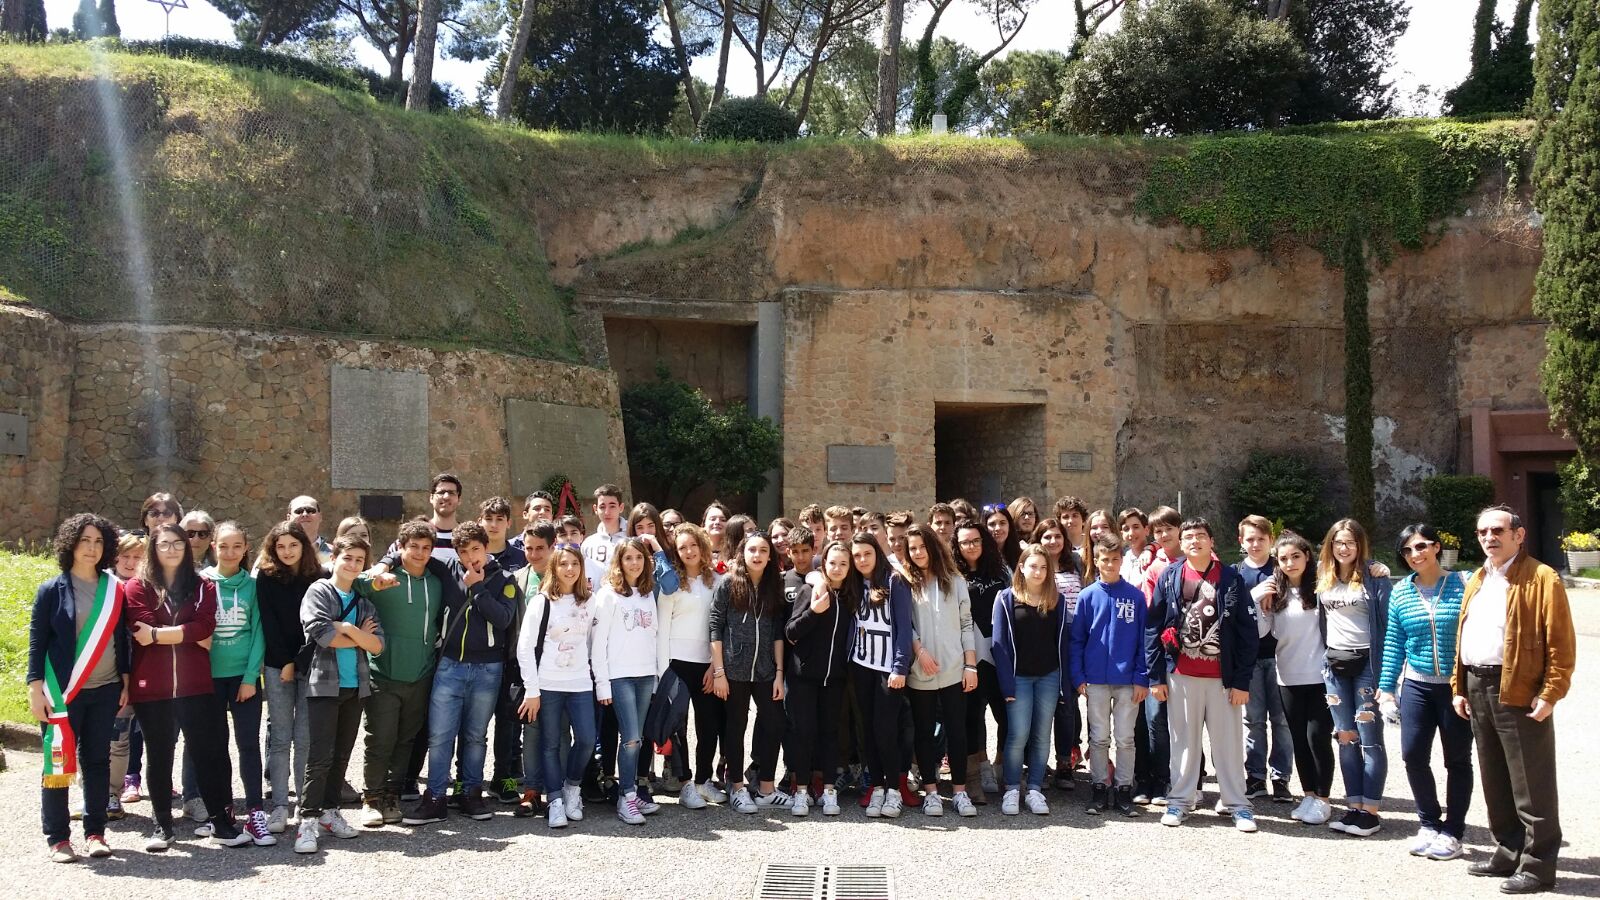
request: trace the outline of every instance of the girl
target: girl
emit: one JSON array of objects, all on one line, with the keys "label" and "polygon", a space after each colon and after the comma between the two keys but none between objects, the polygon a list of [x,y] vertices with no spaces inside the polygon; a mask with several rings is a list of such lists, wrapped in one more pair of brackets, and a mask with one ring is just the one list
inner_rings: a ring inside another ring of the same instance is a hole
[{"label": "girl", "polygon": [[237,522],[227,521],[216,527],[215,539],[216,565],[203,570],[202,575],[216,586],[218,597],[217,621],[211,652],[212,680],[219,701],[231,717],[248,813],[243,826],[257,846],[276,845],[262,804],[262,758],[260,734],[262,698],[259,694],[265,647],[257,597],[256,580],[243,566],[248,550],[247,536]]},{"label": "girl", "polygon": [[1324,677],[1339,746],[1339,757],[1349,809],[1343,818],[1329,827],[1355,836],[1370,836],[1382,827],[1378,815],[1387,769],[1383,721],[1376,702],[1377,668],[1382,657],[1390,581],[1369,574],[1370,547],[1366,533],[1359,523],[1346,517],[1333,524],[1323,543],[1318,567],[1317,598],[1322,610],[1327,646],[1327,661]]},{"label": "girl", "polygon": [[725,521],[723,539],[730,554],[737,550],[742,544],[744,539],[754,528],[754,522],[749,516],[738,514],[730,517]]},{"label": "girl", "polygon": [[[517,655],[526,693],[518,714],[524,721],[539,716],[549,828],[561,828],[584,817],[580,786],[597,738],[591,653],[595,619],[580,545],[562,542],[551,551],[538,593],[531,597],[518,640]],[[570,723],[571,744],[565,744]],[[532,623],[546,622],[543,629]]]},{"label": "girl", "polygon": [[1043,793],[1052,717],[1064,689],[1063,674],[1068,657],[1069,635],[1064,607],[1066,602],[1054,584],[1052,554],[1037,544],[1024,547],[1010,585],[999,593],[993,611],[993,651],[999,684],[1007,703],[1008,730],[1004,753],[1004,793],[1000,810],[1007,815],[1019,814],[1024,751],[1026,747],[1029,782],[1026,800],[1029,811],[1042,816],[1050,812]]},{"label": "girl", "polygon": [[356,838],[360,832],[345,820],[339,808],[347,765],[356,739],[365,701],[372,691],[368,657],[383,653],[384,637],[373,603],[355,592],[354,582],[370,562],[370,546],[354,537],[340,537],[332,544],[332,573],[312,584],[302,600],[300,617],[307,643],[297,656],[297,667],[304,670],[310,740],[295,852],[303,854],[318,852],[320,835],[325,832],[342,839]]},{"label": "girl", "polygon": [[966,694],[977,688],[977,655],[967,582],[958,574],[949,548],[930,527],[918,523],[907,530],[908,577],[911,589],[914,630],[909,695],[915,735],[915,751],[923,783],[925,815],[936,817],[943,815],[943,804],[937,789],[942,742],[948,755],[953,793],[952,806],[962,818],[978,814],[966,790],[968,770],[966,726]]},{"label": "girl", "polygon": [[211,838],[231,848],[252,842],[250,836],[236,827],[228,803],[233,778],[226,745],[224,711],[214,692],[209,651],[216,622],[217,604],[215,586],[199,576],[185,532],[176,525],[164,524],[152,530],[140,578],[122,585],[123,616],[133,639],[129,694],[145,737],[149,760],[153,827],[145,846],[148,852],[163,852],[173,843],[171,780],[175,745],[181,730],[186,747],[208,763],[197,767],[200,796],[210,814]]},{"label": "girl", "polygon": [[972,619],[977,630],[975,637],[979,686],[967,700],[967,741],[969,752],[968,772],[980,774],[976,785],[969,782],[968,791],[972,800],[979,805],[987,804],[985,792],[999,789],[987,753],[987,733],[984,712],[988,708],[996,722],[997,745],[1003,752],[1007,736],[1007,716],[1005,699],[1000,691],[992,654],[993,607],[998,595],[1011,581],[1011,569],[1002,561],[1002,554],[992,533],[971,520],[956,524],[956,570],[967,580]]},{"label": "girl", "polygon": [[165,524],[178,524],[183,515],[182,507],[170,493],[158,492],[150,496],[142,503],[140,513],[140,527],[132,533],[146,537],[157,526]]},{"label": "girl", "polygon": [[212,547],[215,524],[214,519],[205,510],[193,510],[183,516],[180,524],[191,547],[191,553],[197,567],[203,568],[215,562]]},{"label": "girl", "polygon": [[342,519],[339,523],[335,533],[335,539],[342,537],[350,537],[371,543],[370,528],[369,523],[363,518],[359,516],[351,516]]},{"label": "girl", "polygon": [[1112,521],[1109,511],[1104,509],[1096,509],[1089,514],[1087,521],[1087,549],[1083,557],[1084,567],[1087,573],[1084,579],[1085,585],[1101,579],[1095,561],[1093,549],[1101,535],[1109,534],[1120,537],[1120,531]]},{"label": "girl", "polygon": [[257,608],[263,639],[263,676],[268,718],[266,745],[274,808],[268,816],[268,833],[282,833],[288,825],[290,773],[297,797],[305,797],[304,782],[310,741],[306,683],[294,660],[306,641],[300,617],[301,602],[311,585],[324,574],[311,540],[299,524],[288,520],[274,525],[264,537],[255,562]]},{"label": "girl", "polygon": [[867,812],[868,817],[899,817],[904,803],[901,791],[890,785],[902,770],[899,736],[899,719],[904,700],[902,695],[911,661],[913,611],[909,584],[892,572],[883,550],[872,536],[861,531],[851,539],[850,550],[853,566],[845,589],[861,598],[856,605],[855,635],[851,646],[851,677],[863,723],[868,723],[865,738],[865,759],[870,776]]},{"label": "girl", "polygon": [[[1453,712],[1450,683],[1455,657],[1455,641],[1465,586],[1460,572],[1444,572],[1438,559],[1442,548],[1437,531],[1426,523],[1408,526],[1399,536],[1397,556],[1413,571],[1393,589],[1387,617],[1378,687],[1379,704],[1391,704],[1403,671],[1405,684],[1400,700],[1402,755],[1418,810],[1420,829],[1409,850],[1414,855],[1443,861],[1460,857],[1465,815],[1472,796],[1472,732],[1470,723]],[[1446,771],[1446,805],[1441,814],[1435,780],[1430,765],[1435,731],[1441,740]]]},{"label": "girl", "polygon": [[729,513],[727,507],[719,501],[714,500],[704,509],[702,526],[711,539],[713,550],[713,558],[719,573],[725,571],[730,561],[729,557],[735,548],[729,547],[725,539],[725,528]]},{"label": "girl", "polygon": [[[1062,598],[1062,617],[1069,632],[1076,610],[1077,598],[1087,578],[1068,523],[1056,518],[1047,518],[1040,523],[1034,534],[1034,543],[1042,545],[1050,556],[1055,585]],[[1080,743],[1082,728],[1082,717],[1076,692],[1068,689],[1057,709],[1054,729],[1056,753],[1055,787],[1071,791],[1074,785],[1073,774],[1081,759]],[[1057,505],[1069,508],[1078,503],[1075,498],[1063,498]]]},{"label": "girl", "polygon": [[636,537],[624,539],[613,554],[593,603],[595,621],[592,664],[598,702],[615,709],[620,742],[617,766],[619,791],[616,813],[627,824],[645,824],[644,812],[656,809],[643,807],[637,787],[644,715],[648,711],[655,684],[657,631],[655,581],[649,566],[650,552],[644,541]]},{"label": "girl", "polygon": [[[141,802],[143,738],[130,704],[125,702],[117,714],[110,749],[110,797],[107,813],[109,819],[116,820],[123,818],[125,805]],[[117,554],[113,574],[120,580],[125,582],[137,577],[146,549],[146,539],[141,533],[125,533],[117,540]]]},{"label": "girl", "polygon": [[1003,504],[991,504],[983,508],[981,523],[999,549],[1001,557],[1007,567],[1014,567],[1021,548],[1022,532],[1013,521],[1010,513]]},{"label": "girl", "polygon": [[850,548],[845,544],[834,540],[823,549],[821,571],[807,581],[810,589],[797,592],[784,631],[790,646],[785,706],[790,737],[786,758],[797,785],[791,809],[793,816],[806,816],[811,806],[806,782],[813,771],[825,775],[820,803],[822,815],[833,816],[841,812],[832,778],[837,768],[839,719],[843,701],[857,599],[845,587],[851,568]]},{"label": "girl", "polygon": [[1258,634],[1276,638],[1277,682],[1291,732],[1294,754],[1303,794],[1301,804],[1291,812],[1292,819],[1314,825],[1325,824],[1331,816],[1329,796],[1334,775],[1334,757],[1331,739],[1333,723],[1322,673],[1326,665],[1326,647],[1322,633],[1321,615],[1316,596],[1311,544],[1295,532],[1284,531],[1272,549],[1277,562],[1276,573],[1251,591],[1260,612]]},{"label": "girl", "polygon": [[[710,615],[716,578],[711,567],[711,540],[703,529],[690,523],[681,523],[672,533],[677,559],[676,575],[680,586],[676,592],[663,592],[658,600],[657,661],[658,676],[670,667],[690,689],[696,741],[693,772],[678,772],[687,782],[679,793],[680,805],[690,809],[703,809],[708,802],[725,802],[728,796],[713,783],[715,758],[725,712],[723,701],[715,693],[711,672]],[[674,736],[674,746],[687,748],[687,727]]]},{"label": "girl", "polygon": [[[789,806],[793,800],[775,787],[777,757],[783,729],[784,668],[783,629],[787,611],[783,603],[781,575],[768,537],[759,531],[750,534],[738,545],[729,574],[714,590],[709,627],[714,692],[727,703],[723,731],[732,809],[739,813],[755,813],[760,808]],[[753,756],[761,779],[755,799],[745,787],[744,737],[752,699],[757,707]]]},{"label": "girl", "polygon": [[[655,506],[645,501],[634,506],[626,519],[624,533],[643,540],[647,554],[647,568],[653,568],[654,593],[658,602],[662,595],[675,593],[679,588],[676,566],[676,550]],[[654,750],[647,745],[642,748],[636,782],[641,806],[646,814],[652,814],[660,808],[651,795],[650,785],[654,775]],[[615,706],[609,716],[615,729]],[[678,790],[682,785],[676,785],[669,789]],[[663,661],[657,660],[657,665],[664,665]]]},{"label": "girl", "polygon": [[112,798],[109,752],[114,724],[127,696],[130,648],[127,632],[120,625],[119,579],[106,571],[113,563],[118,546],[116,528],[99,516],[80,512],[60,524],[53,543],[60,574],[39,586],[30,617],[27,678],[30,712],[41,724],[45,760],[41,796],[43,826],[53,862],[73,862],[78,858],[71,844],[68,799],[74,771],[80,772],[85,805],[83,820],[87,855],[100,859],[112,855],[104,833]]},{"label": "girl", "polygon": [[1013,525],[1018,534],[1020,540],[1028,539],[1034,532],[1039,522],[1037,505],[1031,497],[1023,496],[1016,498],[1008,505],[1007,509]]}]

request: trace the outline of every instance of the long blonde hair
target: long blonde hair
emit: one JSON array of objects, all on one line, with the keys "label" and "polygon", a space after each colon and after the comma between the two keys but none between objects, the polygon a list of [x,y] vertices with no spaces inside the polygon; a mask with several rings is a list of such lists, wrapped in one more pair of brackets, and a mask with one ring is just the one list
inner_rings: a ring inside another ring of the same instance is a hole
[{"label": "long blonde hair", "polygon": [[1046,571],[1044,584],[1046,595],[1041,607],[1043,613],[1048,616],[1055,608],[1061,597],[1054,580],[1054,563],[1049,552],[1040,544],[1025,544],[1019,556],[1013,572],[1011,586],[1014,597],[1022,602],[1032,597],[1023,572],[1024,563],[1032,556],[1037,556],[1045,561]]},{"label": "long blonde hair", "polygon": [[1347,583],[1352,586],[1360,586],[1363,582],[1362,576],[1365,563],[1370,557],[1370,542],[1366,532],[1359,522],[1351,518],[1344,518],[1334,523],[1329,529],[1321,546],[1318,563],[1317,592],[1332,590],[1338,580],[1338,564],[1334,554],[1333,545],[1337,534],[1342,531],[1348,531],[1354,536],[1357,544],[1357,553]]},{"label": "long blonde hair", "polygon": [[[699,578],[706,587],[713,587],[715,582],[715,573],[710,536],[701,526],[686,521],[672,529],[671,536],[674,543],[686,534],[695,542],[700,551],[700,567]],[[674,553],[671,558],[680,579],[686,586],[690,576],[680,554]]]}]

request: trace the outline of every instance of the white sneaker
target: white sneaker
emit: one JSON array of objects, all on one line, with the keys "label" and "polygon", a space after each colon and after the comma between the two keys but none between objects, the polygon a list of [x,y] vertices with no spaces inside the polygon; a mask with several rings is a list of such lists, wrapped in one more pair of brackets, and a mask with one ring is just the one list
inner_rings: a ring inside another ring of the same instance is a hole
[{"label": "white sneaker", "polygon": [[755,805],[759,808],[792,808],[795,799],[780,789],[775,788],[772,792],[764,794],[757,793],[754,797]]},{"label": "white sneaker", "polygon": [[679,792],[679,806],[689,809],[704,809],[707,805],[707,801],[696,785],[691,782],[684,785]]},{"label": "white sneaker", "polygon": [[924,795],[922,807],[925,815],[931,817],[941,817],[943,814],[943,800],[935,790]]},{"label": "white sneaker", "polygon": [[903,797],[898,789],[889,789],[884,791],[884,798],[881,810],[881,816],[891,818],[898,818],[903,809]]},{"label": "white sneaker", "polygon": [[319,852],[319,824],[315,821],[302,818],[293,847],[294,851],[299,854],[309,854]]},{"label": "white sneaker", "polygon": [[1409,854],[1415,856],[1424,856],[1433,845],[1439,833],[1431,827],[1421,826],[1409,847]]},{"label": "white sneaker", "polygon": [[567,819],[572,822],[582,821],[584,817],[583,802],[581,795],[581,786],[573,785],[565,785],[563,788],[564,810]]},{"label": "white sneaker", "polygon": [[994,765],[986,761],[980,764],[979,770],[980,781],[982,789],[985,793],[998,793],[1000,789],[998,785]]},{"label": "white sneaker", "polygon": [[746,788],[741,787],[732,794],[730,805],[734,812],[744,814],[753,814],[757,812],[757,806]]},{"label": "white sneaker", "polygon": [[1018,815],[1020,811],[1020,790],[1017,788],[1009,788],[1004,793],[1001,804],[1001,812],[1005,815]]},{"label": "white sneaker", "polygon": [[1332,815],[1332,808],[1330,802],[1314,796],[1311,803],[1301,820],[1308,825],[1321,825],[1327,823]]},{"label": "white sneaker", "polygon": [[1181,806],[1175,805],[1168,805],[1159,822],[1164,826],[1173,827],[1177,827],[1181,825],[1186,816],[1186,812]]},{"label": "white sneaker", "polygon": [[183,816],[195,822],[204,822],[209,819],[209,813],[203,799],[196,798],[183,803],[182,808]]},{"label": "white sneaker", "polygon": [[880,786],[872,790],[867,808],[865,813],[867,817],[875,818],[883,816],[883,808],[886,801],[886,790]]},{"label": "white sneaker", "polygon": [[351,839],[359,836],[360,831],[349,824],[343,817],[339,810],[325,810],[317,822],[322,829],[336,837],[343,839]]},{"label": "white sneaker", "polygon": [[1026,804],[1030,812],[1039,815],[1048,815],[1050,810],[1044,794],[1038,790],[1029,790],[1025,798]]},{"label": "white sneaker", "polygon": [[792,799],[791,808],[791,815],[798,817],[804,817],[808,816],[810,809],[810,799],[808,795],[808,788],[801,786],[795,793]]},{"label": "white sneaker", "polygon": [[821,811],[824,816],[836,816],[840,814],[840,807],[838,802],[837,789],[831,785],[829,785],[824,788],[820,803],[821,807]]},{"label": "white sneaker", "polygon": [[1463,855],[1463,848],[1460,840],[1446,833],[1437,833],[1436,838],[1425,855],[1429,860],[1443,861],[1456,859]]},{"label": "white sneaker", "polygon": [[281,834],[287,829],[288,813],[287,807],[279,806],[274,808],[268,817],[268,832],[274,834]]},{"label": "white sneaker", "polygon": [[726,803],[729,799],[728,793],[720,788],[712,780],[708,780],[698,785],[698,789],[702,797],[709,803]]},{"label": "white sneaker", "polygon": [[1303,821],[1305,815],[1314,799],[1312,795],[1305,795],[1298,805],[1290,813],[1292,819],[1296,821]]},{"label": "white sneaker", "polygon": [[212,836],[214,829],[213,825],[207,821],[203,821],[193,828],[193,836],[200,838],[208,838]]},{"label": "white sneaker", "polygon": [[977,811],[976,806],[966,791],[957,791],[952,798],[951,804],[959,816],[964,817],[973,817],[977,815]]},{"label": "white sneaker", "polygon": [[627,824],[638,825],[644,824],[646,820],[639,804],[638,795],[634,792],[619,798],[617,805],[617,816]]},{"label": "white sneaker", "polygon": [[565,812],[563,796],[557,796],[550,800],[547,806],[547,820],[549,828],[565,828],[568,824],[568,817]]},{"label": "white sneaker", "polygon": [[1234,826],[1238,831],[1246,833],[1254,833],[1258,831],[1258,827],[1251,809],[1241,807],[1234,810],[1232,814]]}]

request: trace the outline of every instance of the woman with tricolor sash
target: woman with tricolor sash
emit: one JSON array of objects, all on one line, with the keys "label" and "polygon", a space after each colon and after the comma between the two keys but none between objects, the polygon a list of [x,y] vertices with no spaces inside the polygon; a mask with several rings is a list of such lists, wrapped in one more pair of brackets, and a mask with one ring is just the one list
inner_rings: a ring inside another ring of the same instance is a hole
[{"label": "woman with tricolor sash", "polygon": [[109,750],[116,714],[126,701],[130,656],[129,634],[120,626],[119,580],[108,571],[115,563],[118,534],[110,521],[84,512],[62,522],[53,543],[61,573],[39,587],[31,614],[27,676],[31,712],[42,725],[44,764],[41,792],[43,827],[53,862],[72,862],[78,858],[70,840],[68,793],[74,778],[81,774],[85,803],[83,819],[86,854],[97,859],[112,855],[104,836],[109,795]]}]

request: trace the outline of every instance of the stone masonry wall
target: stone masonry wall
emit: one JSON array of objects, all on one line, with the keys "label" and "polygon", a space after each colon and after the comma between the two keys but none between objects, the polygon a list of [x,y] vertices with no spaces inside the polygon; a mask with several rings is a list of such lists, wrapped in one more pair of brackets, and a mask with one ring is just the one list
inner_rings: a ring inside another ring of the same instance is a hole
[{"label": "stone masonry wall", "polygon": [[28,308],[0,304],[0,412],[24,415],[28,421],[28,454],[0,456],[0,517],[6,524],[0,542],[34,543],[48,540],[56,530],[59,489],[69,450],[69,421],[72,402],[71,382],[76,359],[76,346],[69,328],[57,319]]}]

